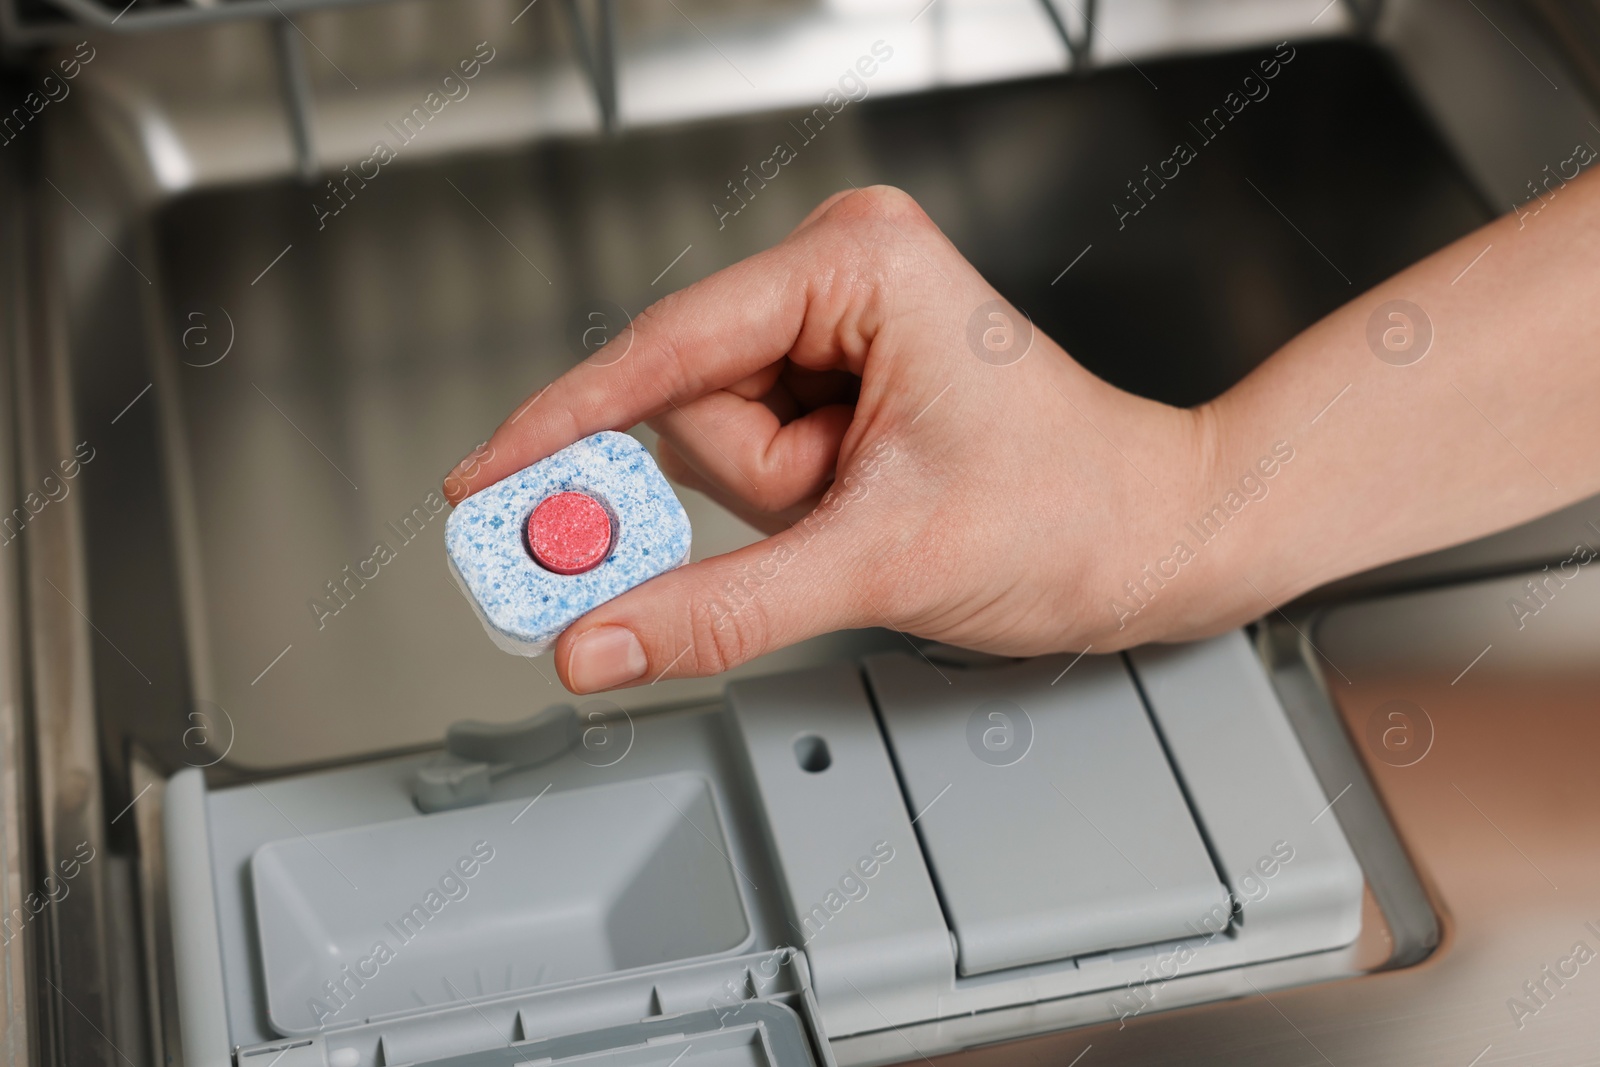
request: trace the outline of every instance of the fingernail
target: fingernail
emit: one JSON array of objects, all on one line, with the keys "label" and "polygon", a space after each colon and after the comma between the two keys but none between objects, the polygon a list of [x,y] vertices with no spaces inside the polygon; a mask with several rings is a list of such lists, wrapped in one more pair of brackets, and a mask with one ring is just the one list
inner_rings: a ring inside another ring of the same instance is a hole
[{"label": "fingernail", "polygon": [[647,658],[639,640],[628,628],[615,625],[604,625],[582,634],[574,643],[568,661],[568,673],[571,686],[576,692],[585,693],[611,688],[639,678],[647,669]]},{"label": "fingernail", "polygon": [[487,441],[475,448],[447,472],[443,484],[447,498],[463,498],[468,495],[470,478],[476,475],[485,461],[493,456]]},{"label": "fingernail", "polygon": [[447,499],[454,501],[458,496],[464,496],[465,483],[459,473],[459,465],[450,470],[443,479],[442,486]]}]

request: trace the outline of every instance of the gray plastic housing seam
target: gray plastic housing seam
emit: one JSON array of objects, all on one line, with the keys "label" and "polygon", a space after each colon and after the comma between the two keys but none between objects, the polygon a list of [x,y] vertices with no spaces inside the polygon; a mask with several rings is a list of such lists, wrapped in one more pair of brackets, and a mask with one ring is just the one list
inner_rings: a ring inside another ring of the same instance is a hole
[{"label": "gray plastic housing seam", "polygon": [[[940,998],[955,982],[955,961],[950,932],[857,664],[844,662],[736,682],[726,689],[729,708],[746,756],[792,918],[795,947],[805,952],[826,1032],[831,1037],[940,1016]],[[794,745],[803,735],[821,739],[832,761],[814,771],[799,763]],[[839,881],[856,870],[869,891],[862,904],[829,906],[830,893],[839,900]],[[860,859],[874,857],[883,862],[877,867]]]},{"label": "gray plastic housing seam", "polygon": [[1353,944],[1360,932],[1364,873],[1337,819],[1327,817],[1330,793],[1318,778],[1257,654],[1240,630],[1207,640],[1183,645],[1145,645],[1127,653],[1200,821],[1205,827],[1239,907],[1235,920],[1252,939],[1265,937],[1273,956],[1281,957]]}]

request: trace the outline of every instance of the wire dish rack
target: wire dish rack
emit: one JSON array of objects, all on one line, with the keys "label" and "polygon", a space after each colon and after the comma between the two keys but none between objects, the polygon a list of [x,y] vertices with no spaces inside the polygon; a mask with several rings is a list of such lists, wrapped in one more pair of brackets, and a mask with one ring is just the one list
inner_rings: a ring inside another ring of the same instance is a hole
[{"label": "wire dish rack", "polygon": [[[948,20],[967,29],[939,33],[986,32],[993,26],[1034,26],[1032,38],[1022,51],[949,79],[935,59],[896,92],[1066,70],[1073,73],[1131,61],[1129,51],[1143,58],[1261,42],[1262,23],[1272,24],[1269,33],[1366,34],[1375,24],[1383,0],[1286,0],[1275,7],[1234,0],[1128,0],[1113,6],[1091,0],[924,0],[781,0],[762,22],[761,5],[667,2],[699,36],[682,35],[689,45],[655,40],[652,17],[663,5],[646,3],[619,5],[618,0],[545,0],[542,9],[564,29],[556,43],[589,91],[600,133],[619,131],[619,65],[658,71],[663,50],[694,50],[703,38],[710,53],[728,61],[684,5],[698,17],[762,25],[747,35],[782,66],[783,52],[772,43],[788,25],[800,49],[815,41],[818,27],[867,25],[891,8],[904,8],[910,26],[932,33],[934,23]],[[379,6],[387,0],[0,0],[0,44],[10,51],[97,36],[122,37],[257,20],[271,35],[276,86],[293,143],[294,167],[306,181],[316,180],[322,169],[312,71],[319,60],[306,51],[314,47],[298,20],[313,13]],[[638,106],[644,90],[633,80],[626,123],[660,121],[663,107]],[[673,121],[724,111],[726,101],[684,100]],[[790,101],[771,95],[758,106],[781,107]],[[513,24],[540,0],[528,0]],[[1038,48],[1053,37],[1058,47]]]},{"label": "wire dish rack", "polygon": [[[124,35],[179,30],[211,24],[257,20],[273,23],[281,91],[295,143],[298,168],[308,180],[317,172],[312,119],[313,99],[304,34],[293,19],[297,15],[382,4],[388,0],[0,0],[0,43],[11,49],[60,43],[82,35]],[[589,84],[604,133],[618,129],[618,90],[617,67],[618,12],[616,0],[554,0],[568,29],[568,39]],[[1073,71],[1088,69],[1095,38],[1096,0],[1036,0],[1064,47]],[[1374,4],[1382,0],[1333,0],[1351,5]]]},{"label": "wire dish rack", "polygon": [[92,29],[115,32],[133,32],[181,27],[216,21],[277,17],[306,10],[343,7],[375,2],[379,0],[131,0],[125,3],[102,3],[97,0],[6,0],[6,6],[16,12],[18,26],[25,28],[70,23]]},{"label": "wire dish rack", "polygon": [[[378,4],[386,0],[104,0],[0,0],[0,26],[14,43],[26,43],[70,33],[74,27],[114,33],[127,33],[180,28],[214,22],[256,19],[284,19],[295,13]],[[1088,58],[1094,32],[1096,0],[1037,0],[1077,64]],[[614,31],[614,0],[587,0],[595,9],[584,32],[599,39]],[[1356,7],[1374,6],[1382,0],[1335,0]],[[563,5],[576,16],[582,0],[562,0]],[[594,40],[594,52],[603,52],[603,40]]]},{"label": "wire dish rack", "polygon": [[[273,25],[280,88],[295,143],[297,167],[308,180],[318,172],[312,134],[313,95],[306,50],[308,40],[293,16],[379,5],[389,0],[93,0],[0,0],[0,44],[10,50],[61,43],[88,35],[108,34],[122,36],[173,31],[228,22],[261,21]],[[617,29],[615,0],[555,0],[569,28],[568,39],[588,80],[605,133],[617,129],[616,45]]]}]

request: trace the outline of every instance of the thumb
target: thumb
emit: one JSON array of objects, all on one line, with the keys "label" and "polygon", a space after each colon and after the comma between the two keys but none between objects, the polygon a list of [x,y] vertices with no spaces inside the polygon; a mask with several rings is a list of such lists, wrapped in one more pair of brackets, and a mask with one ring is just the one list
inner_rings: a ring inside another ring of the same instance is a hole
[{"label": "thumb", "polygon": [[849,510],[849,494],[838,494],[786,531],[736,551],[667,572],[588,613],[567,629],[554,646],[557,670],[569,691],[584,693],[677,677],[713,675],[779,648],[822,633],[883,622],[866,601],[858,560],[871,558],[862,533],[872,525],[841,513]]}]

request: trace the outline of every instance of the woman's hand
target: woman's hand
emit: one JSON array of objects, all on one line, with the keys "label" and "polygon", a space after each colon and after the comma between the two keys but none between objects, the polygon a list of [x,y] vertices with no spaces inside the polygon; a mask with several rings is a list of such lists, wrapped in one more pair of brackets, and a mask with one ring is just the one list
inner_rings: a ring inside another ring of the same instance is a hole
[{"label": "woman's hand", "polygon": [[908,196],[893,189],[873,188],[838,195],[821,205],[781,244],[665,298],[636,317],[630,330],[522,405],[445,483],[452,503],[591,433],[647,421],[661,435],[660,462],[668,476],[717,500],[772,536],[751,546],[663,574],[580,618],[556,643],[556,667],[570,690],[589,692],[657,678],[716,673],[781,646],[836,629],[881,626],[982,650],[1015,655],[1086,649],[1109,652],[1150,637],[1213,632],[1262,611],[1236,595],[1224,601],[1207,594],[1231,565],[1222,548],[1203,549],[1181,564],[1182,579],[1152,583],[1144,568],[1169,560],[1177,533],[1208,504],[1217,439],[1206,416],[1135,398],[1094,378],[1000,298]]},{"label": "woman's hand", "polygon": [[763,542],[659,576],[578,620],[556,643],[557,668],[570,689],[584,693],[656,677],[711,674],[826,630],[879,625],[990,652],[1110,651],[1148,640],[1197,638],[1247,621],[1323,581],[1506,528],[1600,491],[1600,361],[1592,357],[1600,325],[1600,180],[1592,172],[1566,184],[1553,207],[1492,222],[1351,301],[1292,340],[1221,398],[1189,412],[1138,399],[1095,379],[1003,302],[906,195],[886,188],[834,196],[779,245],[670,296],[637,317],[632,329],[524,404],[445,483],[453,502],[589,434],[647,420],[661,433],[663,467],[773,534]]}]

